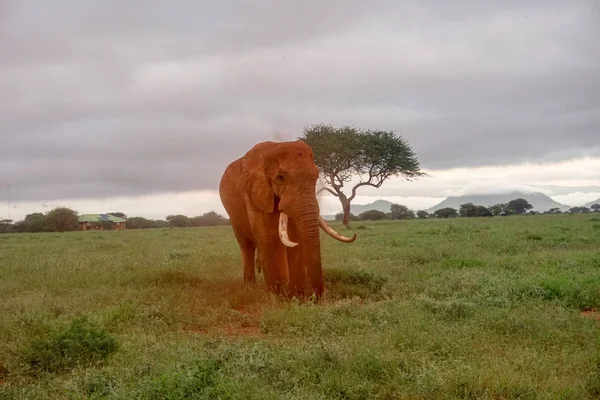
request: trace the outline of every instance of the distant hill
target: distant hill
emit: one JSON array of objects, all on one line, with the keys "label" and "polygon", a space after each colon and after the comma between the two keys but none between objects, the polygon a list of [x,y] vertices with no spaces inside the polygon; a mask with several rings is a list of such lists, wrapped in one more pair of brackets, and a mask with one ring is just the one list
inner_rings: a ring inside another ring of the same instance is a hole
[{"label": "distant hill", "polygon": [[335,215],[330,215],[322,214],[321,217],[326,221],[334,221],[335,219]]},{"label": "distant hill", "polygon": [[[567,211],[572,207],[557,202],[541,192],[527,193],[515,191],[514,192],[502,194],[486,194],[459,196],[452,196],[447,198],[438,204],[425,210],[430,213],[442,208],[449,207],[459,210],[461,204],[470,203],[487,207],[497,204],[507,203],[511,200],[518,198],[524,198],[533,206],[533,210],[541,212],[549,210],[553,208],[559,208],[562,212]],[[363,205],[359,204],[351,204],[351,213],[357,216],[365,211],[376,210],[387,213],[391,211],[392,202],[385,200],[376,200],[375,202]],[[326,220],[334,220],[335,215],[321,215]],[[600,199],[585,205],[589,208],[593,204],[600,202]]]},{"label": "distant hill", "polygon": [[386,200],[376,200],[375,202],[368,204],[364,205],[356,204],[351,204],[351,213],[358,216],[360,214],[366,211],[375,210],[387,213],[391,211],[391,207],[393,203]]},{"label": "distant hill", "polygon": [[529,202],[533,207],[533,211],[543,212],[554,208],[558,208],[562,211],[566,211],[572,207],[557,202],[553,200],[548,196],[539,192],[529,193],[515,192],[500,194],[487,194],[456,196],[452,196],[447,198],[438,204],[426,210],[430,213],[442,208],[450,207],[458,210],[462,204],[471,203],[487,207],[501,203],[507,203],[511,200],[518,198],[523,198]]},{"label": "distant hill", "polygon": [[[364,205],[356,204],[351,204],[351,214],[358,216],[360,214],[366,211],[372,210],[376,210],[381,211],[387,213],[391,211],[391,206],[393,203],[386,200],[376,200],[375,202]],[[335,215],[320,215],[326,220],[335,220]],[[340,213],[343,211],[341,210],[338,212]]]},{"label": "distant hill", "polygon": [[584,207],[590,208],[593,204],[600,204],[600,198],[598,199],[585,204]]}]

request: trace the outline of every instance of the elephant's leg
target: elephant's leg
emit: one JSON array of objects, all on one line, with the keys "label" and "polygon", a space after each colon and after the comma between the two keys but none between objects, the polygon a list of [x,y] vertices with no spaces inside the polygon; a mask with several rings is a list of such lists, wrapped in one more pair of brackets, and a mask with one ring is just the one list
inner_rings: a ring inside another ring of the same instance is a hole
[{"label": "elephant's leg", "polygon": [[258,256],[258,252],[256,252],[256,258],[255,262],[256,268],[256,272],[259,273],[262,271],[262,268],[259,255]]},{"label": "elephant's leg", "polygon": [[249,239],[238,229],[234,228],[234,233],[240,247],[241,254],[243,263],[244,282],[256,282],[255,271],[255,260],[256,246],[254,242]]},{"label": "elephant's leg", "polygon": [[288,268],[285,246],[278,239],[258,244],[258,256],[260,260],[265,281],[268,287],[276,293],[279,293],[283,285],[287,284],[288,276],[287,270]]},{"label": "elephant's leg", "polygon": [[304,292],[306,277],[306,267],[302,258],[302,251],[300,248],[301,244],[293,248],[288,248],[287,251],[289,274],[289,284],[288,286],[290,295],[302,298],[304,297]]},{"label": "elephant's leg", "polygon": [[242,257],[243,261],[244,279],[245,282],[256,282],[255,269],[255,257],[256,249],[254,244],[252,244],[241,248]]},{"label": "elephant's leg", "polygon": [[[306,278],[306,267],[302,255],[302,245],[301,243],[295,247],[290,247],[286,248],[288,261],[289,279],[289,284],[288,288],[290,296],[297,296],[303,299],[304,295],[304,290]],[[296,227],[293,220],[288,220],[288,234],[291,241],[299,242]]]},{"label": "elephant's leg", "polygon": [[252,230],[254,239],[258,252],[258,256],[266,285],[273,291],[277,293],[281,291],[281,286],[287,284],[288,276],[287,256],[285,247],[279,238],[279,215],[276,213],[267,214],[263,213],[255,213],[250,220],[252,225]]}]

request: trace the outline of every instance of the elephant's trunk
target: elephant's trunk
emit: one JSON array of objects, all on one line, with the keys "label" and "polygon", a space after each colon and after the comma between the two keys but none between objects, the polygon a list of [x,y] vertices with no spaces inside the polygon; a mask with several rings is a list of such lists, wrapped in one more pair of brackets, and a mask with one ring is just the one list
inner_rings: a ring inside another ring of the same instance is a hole
[{"label": "elephant's trunk", "polygon": [[321,258],[319,215],[319,208],[316,199],[309,201],[304,201],[293,217],[296,223],[298,237],[310,284],[317,297],[320,298],[323,292],[323,282]]}]

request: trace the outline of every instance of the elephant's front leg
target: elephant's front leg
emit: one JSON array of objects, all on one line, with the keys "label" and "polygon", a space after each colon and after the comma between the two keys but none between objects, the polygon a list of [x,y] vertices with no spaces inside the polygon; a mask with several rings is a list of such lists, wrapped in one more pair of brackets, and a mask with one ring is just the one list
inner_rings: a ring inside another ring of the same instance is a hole
[{"label": "elephant's front leg", "polygon": [[254,228],[256,242],[258,250],[258,256],[263,272],[265,282],[270,289],[276,292],[280,291],[282,286],[287,284],[289,278],[286,248],[279,238],[279,233],[278,229],[279,217],[278,213],[264,215],[254,220]]},{"label": "elephant's front leg", "polygon": [[276,293],[280,292],[282,287],[288,283],[288,267],[285,246],[279,241],[277,236],[277,238],[258,244],[258,252],[264,276],[265,282],[270,289]]}]

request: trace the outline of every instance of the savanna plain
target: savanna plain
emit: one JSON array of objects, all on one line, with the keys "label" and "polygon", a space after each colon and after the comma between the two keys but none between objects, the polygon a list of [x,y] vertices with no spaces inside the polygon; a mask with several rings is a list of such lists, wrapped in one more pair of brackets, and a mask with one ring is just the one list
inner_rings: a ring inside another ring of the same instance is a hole
[{"label": "savanna plain", "polygon": [[[0,235],[0,399],[186,399],[600,399],[600,281],[600,214],[548,215],[352,223],[359,237],[351,244],[337,242],[323,234],[322,246],[327,296],[319,303],[292,301],[267,293],[260,274],[255,285],[243,285],[239,251],[230,227]],[[342,234],[353,232],[333,223]]]}]

